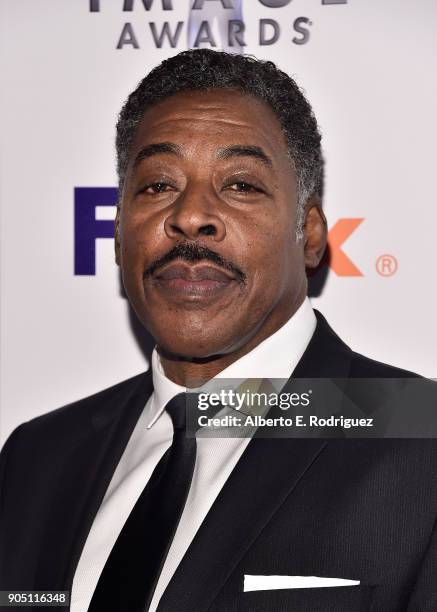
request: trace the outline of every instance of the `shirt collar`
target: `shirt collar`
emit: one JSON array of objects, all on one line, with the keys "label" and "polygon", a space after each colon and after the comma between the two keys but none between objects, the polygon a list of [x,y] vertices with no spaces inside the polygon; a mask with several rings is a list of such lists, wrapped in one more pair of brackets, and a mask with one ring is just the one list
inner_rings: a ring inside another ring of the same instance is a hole
[{"label": "shirt collar", "polygon": [[[306,296],[302,304],[294,314],[284,325],[249,352],[220,372],[216,378],[240,379],[245,378],[257,378],[288,379],[298,363],[307,347],[315,329],[317,320],[309,300]],[[163,412],[167,403],[177,394],[186,392],[186,388],[175,383],[166,377],[156,347],[153,351],[151,363],[154,391],[152,395],[147,421],[149,430],[159,418]]]}]

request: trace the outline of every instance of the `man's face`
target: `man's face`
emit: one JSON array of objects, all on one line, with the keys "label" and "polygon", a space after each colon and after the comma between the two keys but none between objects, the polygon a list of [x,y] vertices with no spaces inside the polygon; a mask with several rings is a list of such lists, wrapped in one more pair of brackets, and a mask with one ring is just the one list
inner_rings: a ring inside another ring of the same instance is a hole
[{"label": "man's face", "polygon": [[155,339],[160,348],[170,354],[187,358],[203,358],[231,353],[239,350],[258,336],[262,339],[280,327],[293,313],[303,300],[306,290],[304,243],[295,240],[297,195],[295,171],[287,153],[286,142],[278,120],[268,105],[253,97],[225,90],[207,92],[184,92],[167,99],[146,111],[138,128],[131,151],[117,224],[117,258],[120,263],[126,293],[139,318]]}]

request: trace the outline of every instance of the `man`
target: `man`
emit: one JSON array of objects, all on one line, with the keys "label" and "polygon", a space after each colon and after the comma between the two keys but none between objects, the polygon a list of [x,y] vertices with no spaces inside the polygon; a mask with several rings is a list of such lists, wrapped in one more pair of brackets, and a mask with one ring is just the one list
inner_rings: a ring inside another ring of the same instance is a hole
[{"label": "man", "polygon": [[[300,439],[189,439],[183,432],[181,393],[215,377],[292,379],[301,378],[401,378],[413,375],[370,360],[351,351],[308,304],[306,269],[318,266],[326,246],[326,224],[318,196],[322,180],[321,138],[310,106],[294,82],[271,63],[205,50],[183,52],[155,68],[129,97],[118,118],[117,143],[120,201],[116,222],[116,254],[126,293],[141,322],[156,340],[151,371],[24,424],[13,432],[2,451],[2,558],[0,570],[2,589],[72,590],[71,610],[191,612],[244,610],[343,611],[367,610],[424,612],[437,609],[435,520],[437,507],[436,448],[432,440]],[[302,588],[250,587],[264,576],[294,577]]]}]

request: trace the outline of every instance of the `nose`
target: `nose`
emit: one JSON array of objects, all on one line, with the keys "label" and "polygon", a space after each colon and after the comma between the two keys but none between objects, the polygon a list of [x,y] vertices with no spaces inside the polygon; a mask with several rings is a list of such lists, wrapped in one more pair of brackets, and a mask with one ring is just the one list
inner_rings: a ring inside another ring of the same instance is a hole
[{"label": "nose", "polygon": [[169,238],[174,239],[187,238],[185,239],[194,240],[206,236],[211,236],[214,242],[219,242],[223,240],[226,234],[226,226],[219,209],[219,202],[215,201],[217,198],[216,194],[206,187],[199,184],[195,186],[187,187],[174,204],[170,213],[166,218],[164,222],[164,226],[165,232]]}]

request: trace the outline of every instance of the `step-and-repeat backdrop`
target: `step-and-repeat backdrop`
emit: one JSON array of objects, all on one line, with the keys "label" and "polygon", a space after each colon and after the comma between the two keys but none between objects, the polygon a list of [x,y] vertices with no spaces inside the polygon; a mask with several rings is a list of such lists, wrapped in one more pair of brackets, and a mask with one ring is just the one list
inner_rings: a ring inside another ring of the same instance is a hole
[{"label": "step-and-repeat backdrop", "polygon": [[323,286],[313,278],[312,300],[342,337],[358,351],[430,377],[437,376],[437,288],[437,202],[435,194],[437,122],[437,72],[437,3],[429,0],[146,0],[1,0],[1,332],[1,441],[21,422],[99,390],[148,368],[143,339],[122,292],[113,254],[113,224],[116,195],[114,132],[116,117],[124,99],[148,71],[166,57],[189,47],[210,47],[270,59],[296,78],[312,103],[321,126],[326,160],[325,208],[329,223],[332,258]]}]

